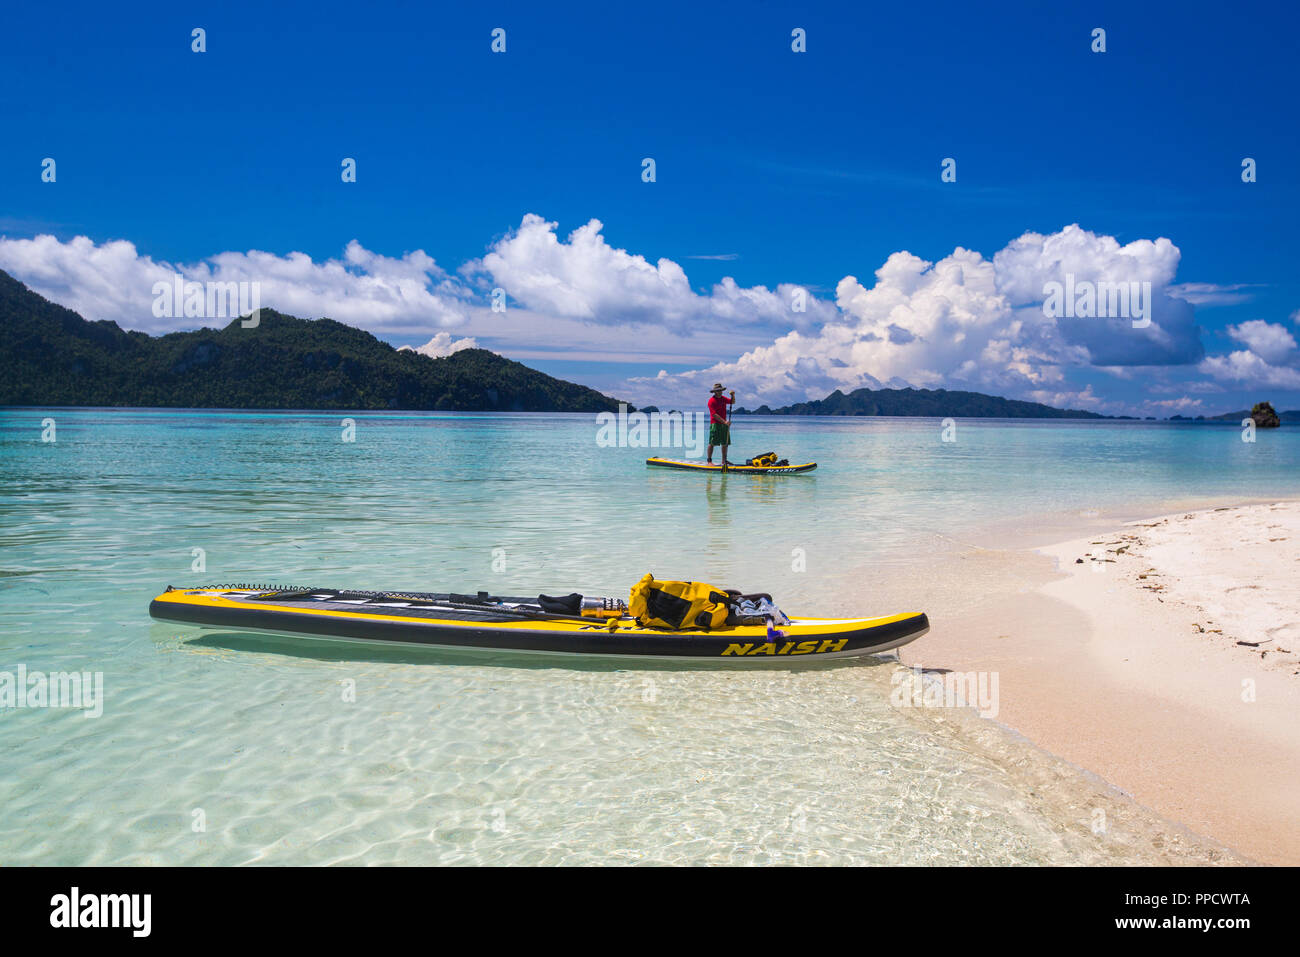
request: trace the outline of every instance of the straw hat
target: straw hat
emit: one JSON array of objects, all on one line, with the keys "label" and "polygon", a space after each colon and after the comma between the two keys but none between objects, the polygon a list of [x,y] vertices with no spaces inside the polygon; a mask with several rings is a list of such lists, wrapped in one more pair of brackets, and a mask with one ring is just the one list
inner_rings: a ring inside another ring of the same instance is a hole
[{"label": "straw hat", "polygon": [[725,389],[721,383],[715,383],[715,384],[710,391],[715,394],[722,393]]}]

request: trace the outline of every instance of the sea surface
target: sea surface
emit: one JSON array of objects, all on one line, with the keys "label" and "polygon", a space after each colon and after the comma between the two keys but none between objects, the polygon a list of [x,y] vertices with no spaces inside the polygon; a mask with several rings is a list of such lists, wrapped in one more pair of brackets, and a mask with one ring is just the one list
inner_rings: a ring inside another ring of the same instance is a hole
[{"label": "sea surface", "polygon": [[938,419],[737,418],[738,457],[774,450],[794,462],[818,461],[817,471],[791,476],[706,475],[646,468],[646,455],[689,456],[684,448],[611,447],[593,416],[0,409],[0,671],[102,673],[102,715],[57,707],[0,707],[0,864],[1185,863],[1225,860],[1225,854],[965,708],[901,708],[892,693],[901,670],[893,656],[795,669],[652,666],[329,645],[153,623],[147,603],[168,584],[241,583],[532,594],[577,591],[622,596],[644,572],[771,593],[788,613],[875,615],[910,610],[873,604],[878,582],[910,580],[919,603],[945,609],[935,627],[960,628],[960,582],[929,581],[926,569],[994,525],[1120,510],[1153,515],[1173,501],[1295,496],[1300,485],[1300,430],[1284,427],[1243,443],[1239,427],[1156,423],[959,420],[947,437]]}]

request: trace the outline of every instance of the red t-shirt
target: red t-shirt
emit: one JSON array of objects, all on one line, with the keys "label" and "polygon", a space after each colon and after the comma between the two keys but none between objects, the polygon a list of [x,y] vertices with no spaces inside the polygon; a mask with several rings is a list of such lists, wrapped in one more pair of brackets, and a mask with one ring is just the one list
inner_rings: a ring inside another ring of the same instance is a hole
[{"label": "red t-shirt", "polygon": [[708,401],[708,406],[711,416],[711,423],[725,423],[727,420],[727,405],[735,402],[734,398],[727,397],[722,395],[714,395]]}]

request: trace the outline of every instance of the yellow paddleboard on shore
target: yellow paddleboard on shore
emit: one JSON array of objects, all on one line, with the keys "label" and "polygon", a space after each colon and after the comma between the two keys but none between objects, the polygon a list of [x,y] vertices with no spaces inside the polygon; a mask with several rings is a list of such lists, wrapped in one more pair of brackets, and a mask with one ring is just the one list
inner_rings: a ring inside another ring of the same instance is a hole
[{"label": "yellow paddleboard on shore", "polygon": [[228,584],[167,589],[150,603],[149,614],[156,620],[230,632],[261,632],[312,639],[544,654],[602,655],[694,661],[791,662],[854,657],[875,654],[905,645],[926,633],[930,625],[925,613],[913,612],[873,618],[795,618],[777,628],[764,624],[729,624],[708,630],[696,627],[674,630],[643,625],[628,616],[602,619],[544,612],[539,598],[478,596],[445,593],[356,591],[298,586]]}]

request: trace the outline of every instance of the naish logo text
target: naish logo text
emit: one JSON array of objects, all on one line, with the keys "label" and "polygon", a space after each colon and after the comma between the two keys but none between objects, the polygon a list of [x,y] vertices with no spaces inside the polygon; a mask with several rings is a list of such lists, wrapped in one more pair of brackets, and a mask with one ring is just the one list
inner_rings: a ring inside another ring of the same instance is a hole
[{"label": "naish logo text", "polygon": [[51,898],[50,926],[57,928],[131,928],[134,937],[149,937],[151,930],[151,894],[81,894],[78,887],[73,886],[69,895],[59,894]]},{"label": "naish logo text", "polygon": [[828,640],[811,640],[796,642],[731,643],[721,652],[721,656],[790,655],[799,655],[813,653],[818,654],[841,651],[846,647],[848,639]]}]

